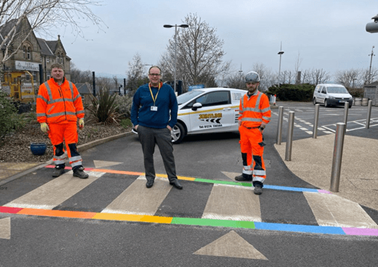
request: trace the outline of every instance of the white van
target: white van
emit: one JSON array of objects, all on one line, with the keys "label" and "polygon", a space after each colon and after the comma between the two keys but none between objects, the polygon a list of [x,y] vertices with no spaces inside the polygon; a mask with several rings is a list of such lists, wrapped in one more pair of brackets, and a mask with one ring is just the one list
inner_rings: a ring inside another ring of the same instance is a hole
[{"label": "white van", "polygon": [[351,108],[353,103],[353,98],[349,93],[347,89],[342,85],[338,84],[318,84],[315,89],[314,91],[313,98],[313,103],[314,105],[318,103],[324,104],[325,107],[332,106],[337,106],[342,105],[344,106],[346,102],[349,102],[349,108]]}]

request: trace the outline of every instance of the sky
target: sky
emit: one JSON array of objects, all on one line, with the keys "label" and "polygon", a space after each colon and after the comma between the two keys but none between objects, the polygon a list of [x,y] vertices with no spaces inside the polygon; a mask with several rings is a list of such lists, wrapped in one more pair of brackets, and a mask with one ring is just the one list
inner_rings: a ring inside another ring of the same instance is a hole
[{"label": "sky", "polygon": [[[163,28],[164,24],[181,24],[189,14],[195,14],[215,30],[217,37],[223,41],[224,61],[231,62],[231,72],[241,70],[245,73],[253,69],[255,64],[262,64],[269,70],[278,73],[281,58],[278,54],[282,43],[281,71],[294,71],[297,65],[302,70],[322,69],[332,75],[340,71],[355,69],[368,69],[370,65],[372,47],[375,46],[374,53],[378,55],[378,33],[368,33],[365,29],[367,23],[372,22],[372,17],[378,14],[378,4],[376,0],[258,0],[183,0],[177,1],[169,0],[104,0],[100,6],[92,6],[92,11],[102,19],[106,25],[100,30],[90,23],[82,22],[85,38],[75,36],[68,27],[55,30],[60,35],[67,54],[78,69],[94,71],[99,74],[106,74],[120,78],[127,78],[126,74],[128,65],[136,54],[140,55],[144,64],[157,64],[167,48],[168,42],[174,35],[174,28]],[[378,56],[373,56],[372,67],[378,67]]]}]

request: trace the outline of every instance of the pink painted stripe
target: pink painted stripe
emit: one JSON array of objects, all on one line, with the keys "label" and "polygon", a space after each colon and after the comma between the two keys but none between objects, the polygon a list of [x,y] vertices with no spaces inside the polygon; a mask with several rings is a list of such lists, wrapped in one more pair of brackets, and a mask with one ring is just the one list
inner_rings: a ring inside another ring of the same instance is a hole
[{"label": "pink painted stripe", "polygon": [[364,228],[348,228],[344,227],[342,228],[346,235],[351,235],[368,236],[378,236],[378,229]]},{"label": "pink painted stripe", "polygon": [[0,206],[0,212],[3,213],[7,213],[16,214],[24,208],[7,207]]},{"label": "pink painted stripe", "polygon": [[328,194],[332,194],[332,193],[326,190],[318,190],[319,193]]}]

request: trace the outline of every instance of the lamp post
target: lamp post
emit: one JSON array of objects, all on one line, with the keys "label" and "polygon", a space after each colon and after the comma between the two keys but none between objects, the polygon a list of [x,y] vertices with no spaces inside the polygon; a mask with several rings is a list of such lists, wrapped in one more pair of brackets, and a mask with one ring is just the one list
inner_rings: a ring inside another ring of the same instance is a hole
[{"label": "lamp post", "polygon": [[278,53],[279,57],[280,55],[279,66],[279,72],[278,76],[280,79],[281,65],[281,58],[284,53],[284,51],[282,51],[282,43],[281,41],[280,50]]},{"label": "lamp post", "polygon": [[369,70],[368,81],[370,85],[371,82],[371,75],[372,61],[373,56],[375,56],[373,51],[374,47],[373,45],[371,54],[367,55],[371,57],[370,60],[370,65]]},{"label": "lamp post", "polygon": [[176,74],[177,52],[177,42],[176,38],[177,34],[177,27],[186,28],[190,27],[189,26],[188,24],[184,24],[176,25],[178,24],[172,25],[166,24],[162,26],[165,28],[170,28],[175,27],[175,31],[174,38],[175,46],[174,63],[174,91],[176,94]]}]

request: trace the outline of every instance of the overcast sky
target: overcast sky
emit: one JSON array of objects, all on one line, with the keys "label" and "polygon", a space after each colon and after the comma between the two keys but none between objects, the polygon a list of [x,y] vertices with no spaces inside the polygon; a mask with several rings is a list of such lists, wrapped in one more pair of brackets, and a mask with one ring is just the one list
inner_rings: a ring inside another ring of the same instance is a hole
[{"label": "overcast sky", "polygon": [[[68,55],[79,70],[88,70],[115,75],[119,78],[126,78],[127,65],[138,52],[145,64],[157,64],[167,47],[168,41],[174,34],[174,28],[163,28],[163,24],[181,24],[186,16],[191,13],[195,14],[216,30],[217,37],[224,41],[223,48],[226,54],[222,60],[232,62],[232,70],[236,72],[242,68],[243,72],[251,71],[254,64],[262,64],[273,72],[278,72],[280,43],[284,52],[281,63],[281,71],[289,70],[294,71],[296,63],[300,62],[300,70],[322,69],[333,75],[338,71],[354,69],[369,69],[372,47],[376,46],[374,51],[378,56],[378,33],[368,33],[365,29],[366,24],[372,21],[372,17],[378,14],[378,2],[374,0],[217,0],[107,0],[99,7],[92,8],[95,14],[101,17],[107,26],[103,32],[92,26],[84,28],[85,38],[75,38],[70,29],[59,29],[57,33],[61,35],[61,39]],[[373,67],[378,67],[378,58],[376,55],[373,59]]]}]

